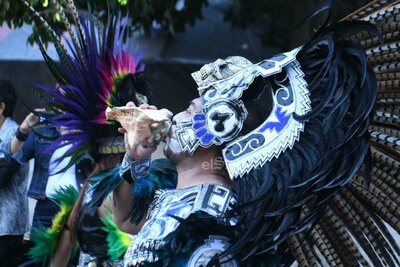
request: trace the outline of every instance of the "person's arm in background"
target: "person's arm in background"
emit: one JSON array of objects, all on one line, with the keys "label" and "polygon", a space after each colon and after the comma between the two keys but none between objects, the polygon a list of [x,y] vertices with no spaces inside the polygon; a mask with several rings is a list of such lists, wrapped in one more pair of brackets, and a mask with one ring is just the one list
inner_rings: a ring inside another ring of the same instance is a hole
[{"label": "person's arm in background", "polygon": [[36,124],[38,121],[38,117],[32,113],[30,113],[24,120],[19,127],[17,131],[16,136],[14,136],[11,142],[10,149],[10,154],[14,154],[22,149],[24,144],[27,139],[29,139],[28,136],[32,136],[32,134],[30,134],[32,130],[32,126]]},{"label": "person's arm in background", "polygon": [[16,137],[14,136],[11,142],[7,145],[5,149],[7,157],[0,159],[0,188],[3,188],[7,186],[16,172],[19,170],[20,166],[26,163],[34,157],[35,147],[35,137],[32,133],[25,142],[19,142],[23,145],[21,150],[11,156],[11,143]]},{"label": "person's arm in background", "polygon": [[[36,141],[36,137],[34,133],[30,134],[26,141],[18,141],[22,146],[17,151],[12,154],[14,159],[16,159],[20,164],[24,164],[35,157]],[[13,141],[17,138],[15,137],[14,137],[12,141]],[[11,148],[10,151],[11,153]]]},{"label": "person's arm in background", "polygon": [[[0,188],[7,187],[15,173],[19,170],[20,166],[24,164],[34,157],[35,147],[35,136],[31,134],[27,136],[27,140],[20,140],[15,136],[7,143],[2,145],[1,149],[7,157],[0,159]],[[31,131],[31,125],[35,125],[37,121],[37,117],[31,113],[24,119],[24,120],[17,131]],[[21,138],[21,133],[16,133],[17,136]]]},{"label": "person's arm in background", "polygon": [[129,213],[133,207],[134,203],[134,199],[132,195],[132,185],[125,181],[123,181],[119,186],[113,193],[113,203],[112,207],[113,215],[113,219],[116,224],[121,231],[131,234],[136,234],[139,232],[146,220],[146,214],[143,218],[139,224],[132,224],[130,220]]},{"label": "person's arm in background", "polygon": [[[132,148],[128,143],[126,134],[125,135],[125,143],[126,153],[122,164],[120,173],[124,180],[121,183],[113,192],[113,203],[112,208],[114,221],[121,230],[128,233],[135,234],[139,232],[145,221],[146,215],[139,224],[135,225],[130,222],[129,212],[132,210],[134,203],[134,197],[132,194],[132,183],[139,177],[135,177],[135,173],[132,169],[133,165],[142,164],[141,169],[145,169],[145,165],[149,163],[146,159],[149,159],[152,153],[156,150],[156,146],[146,147],[140,144]],[[156,107],[145,104],[139,107],[143,109],[156,109]],[[119,130],[121,133],[127,133],[124,129],[120,128]],[[127,105],[128,107],[134,105],[130,101]],[[137,160],[135,162],[131,159]]]}]

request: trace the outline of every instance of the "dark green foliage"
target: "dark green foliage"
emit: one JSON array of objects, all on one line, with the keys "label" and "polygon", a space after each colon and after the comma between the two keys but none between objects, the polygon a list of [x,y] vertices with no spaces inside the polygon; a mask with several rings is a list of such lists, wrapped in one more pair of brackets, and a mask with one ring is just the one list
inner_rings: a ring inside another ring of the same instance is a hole
[{"label": "dark green foliage", "polygon": [[[266,0],[262,1],[256,0],[232,0],[232,4],[226,12],[224,17],[227,21],[231,22],[233,27],[240,28],[251,28],[255,32],[260,35],[265,46],[279,48],[285,50],[292,48],[304,42],[304,38],[310,37],[315,28],[317,28],[321,21],[313,21],[306,23],[300,29],[294,30],[295,26],[303,19],[305,15],[315,9],[314,8],[325,1],[319,0],[300,0],[296,1],[290,0]],[[352,12],[371,1],[369,0],[350,0],[346,1],[334,1],[337,11],[335,17],[339,19]]]},{"label": "dark green foliage", "polygon": [[[152,1],[144,0],[117,0],[93,0],[87,1],[79,0],[75,0],[76,5],[80,11],[87,10],[99,17],[105,25],[108,17],[105,15],[111,10],[121,10],[124,15],[128,13],[131,19],[131,30],[136,30],[143,29],[147,34],[151,32],[153,23],[157,23],[172,34],[184,30],[186,24],[193,25],[197,19],[202,19],[202,7],[207,4],[207,0],[183,0],[182,8],[176,8],[177,4],[181,0],[156,0]],[[24,24],[33,24],[34,32],[27,40],[32,45],[39,36],[45,44],[52,41],[50,37],[40,22],[35,21],[31,13],[21,3],[21,1],[5,0],[0,0],[0,25],[7,23],[8,27],[18,28]],[[28,3],[44,17],[47,22],[59,33],[65,29],[60,15],[53,1],[45,0],[27,0]],[[67,17],[72,18],[71,13],[67,8],[66,1],[56,1],[63,7]]]}]

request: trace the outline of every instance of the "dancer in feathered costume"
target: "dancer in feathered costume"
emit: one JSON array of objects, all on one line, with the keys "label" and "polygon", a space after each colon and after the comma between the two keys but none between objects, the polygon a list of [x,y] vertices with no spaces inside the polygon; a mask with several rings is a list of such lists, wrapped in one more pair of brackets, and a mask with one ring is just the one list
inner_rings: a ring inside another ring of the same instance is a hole
[{"label": "dancer in feathered costume", "polygon": [[[323,264],[336,265],[398,265],[399,248],[389,231],[389,226],[399,233],[398,195],[399,143],[398,128],[398,47],[397,38],[399,1],[375,1],[347,19],[334,24],[328,18],[309,41],[300,47],[254,64],[241,57],[231,57],[208,64],[192,75],[197,83],[200,97],[192,102],[188,109],[176,115],[164,152],[176,166],[178,174],[176,189],[166,190],[147,183],[145,177],[151,165],[150,156],[154,150],[152,144],[143,144],[133,147],[125,144],[127,152],[120,170],[122,179],[96,179],[97,187],[108,188],[101,193],[93,192],[96,205],[101,203],[106,191],[114,189],[112,208],[117,225],[135,235],[124,258],[124,266],[198,266],[202,265],[247,266],[289,265],[295,260],[302,266]],[[327,3],[319,11],[330,9]],[[149,188],[144,197],[142,188]],[[63,48],[56,44],[58,50]]]},{"label": "dancer in feathered costume", "polygon": [[[397,177],[399,164],[398,137],[398,73],[398,35],[389,31],[398,28],[399,1],[375,1],[350,19],[333,24],[330,16],[309,41],[300,47],[254,64],[241,57],[231,57],[208,64],[192,75],[197,83],[200,97],[194,100],[187,110],[175,116],[165,150],[166,154],[176,165],[178,173],[177,190],[157,191],[145,218],[135,224],[133,231],[137,234],[125,256],[125,266],[198,266],[202,265],[247,266],[289,265],[296,259],[301,266],[324,264],[335,265],[398,265],[399,249],[388,228],[392,228],[399,234],[398,192],[391,188],[399,185]],[[136,172],[138,165],[146,169],[152,150],[144,143],[141,148],[128,146],[123,165],[132,167],[122,169],[122,177],[126,180],[114,193],[116,207],[114,216],[121,219],[128,217],[126,203],[131,203],[131,210],[136,206],[135,197],[129,196],[128,185],[139,182],[143,174]],[[210,170],[211,163],[220,160],[222,155],[227,172],[220,168]],[[314,15],[330,9],[330,4],[324,4]]]},{"label": "dancer in feathered costume", "polygon": [[[65,170],[89,154],[95,164],[89,178],[96,184],[98,180],[111,182],[106,184],[104,190],[93,193],[90,189],[89,183],[85,182],[79,195],[72,188],[64,189],[54,197],[62,208],[55,218],[51,229],[33,229],[32,239],[36,244],[29,254],[34,258],[45,263],[50,262],[52,266],[66,266],[74,249],[78,243],[81,251],[78,266],[86,266],[94,264],[100,266],[119,265],[118,261],[124,253],[124,243],[130,238],[116,228],[109,216],[111,209],[107,196],[120,182],[118,165],[121,161],[125,151],[123,136],[117,132],[118,124],[106,120],[105,111],[107,107],[122,106],[131,99],[138,106],[151,100],[151,94],[143,75],[144,66],[140,61],[141,57],[139,53],[131,53],[129,38],[125,41],[127,19],[120,16],[110,16],[109,23],[104,27],[91,15],[78,15],[73,1],[68,1],[66,6],[61,7],[55,2],[68,33],[67,40],[61,40],[39,14],[31,8],[27,2],[23,2],[45,26],[52,38],[58,53],[60,62],[55,61],[49,57],[40,40],[36,40],[45,60],[58,83],[57,87],[49,88],[38,85],[36,91],[44,100],[46,109],[52,112],[40,114],[51,123],[62,128],[65,133],[52,143],[50,151],[68,145],[67,151],[63,158],[72,157]],[[168,177],[158,182],[167,187],[174,187],[174,171],[167,160],[159,160],[152,168],[149,175],[142,183],[157,189],[157,182],[152,176],[163,178],[163,173],[167,171]],[[66,16],[65,9],[72,15],[74,27]],[[93,207],[88,204],[91,200],[100,207]],[[110,242],[110,251],[106,243]],[[115,244],[116,239],[121,242]]]}]

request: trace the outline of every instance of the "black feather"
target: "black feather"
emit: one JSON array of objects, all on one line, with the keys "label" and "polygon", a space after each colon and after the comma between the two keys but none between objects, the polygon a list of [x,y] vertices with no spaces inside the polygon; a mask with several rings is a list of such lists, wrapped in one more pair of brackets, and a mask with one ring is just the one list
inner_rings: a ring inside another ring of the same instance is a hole
[{"label": "black feather", "polygon": [[[238,203],[234,213],[239,219],[240,240],[236,240],[222,256],[232,254],[244,261],[249,260],[257,254],[275,254],[286,246],[282,243],[290,236],[302,232],[310,228],[339,189],[346,185],[361,165],[368,152],[369,144],[368,126],[371,122],[377,91],[376,81],[367,61],[363,48],[353,40],[344,38],[356,32],[366,31],[379,37],[377,30],[370,23],[358,22],[331,24],[329,14],[327,19],[312,38],[301,49],[297,58],[305,75],[312,103],[312,111],[302,116],[296,116],[297,120],[305,121],[305,129],[291,150],[287,150],[277,158],[268,162],[261,168],[255,169],[245,176],[236,180]],[[330,3],[323,5],[321,10],[315,14],[329,9]],[[300,216],[301,210],[304,205],[310,207]]]}]

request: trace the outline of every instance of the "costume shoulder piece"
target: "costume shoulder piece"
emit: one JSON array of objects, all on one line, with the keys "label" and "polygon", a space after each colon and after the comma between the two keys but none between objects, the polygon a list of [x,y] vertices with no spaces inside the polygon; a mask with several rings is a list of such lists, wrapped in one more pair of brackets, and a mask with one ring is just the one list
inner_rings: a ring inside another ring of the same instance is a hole
[{"label": "costume shoulder piece", "polygon": [[169,241],[181,224],[195,213],[201,213],[210,220],[216,222],[215,227],[219,225],[232,225],[237,222],[232,219],[228,221],[224,215],[227,211],[232,209],[236,201],[235,196],[231,190],[221,185],[208,184],[177,190],[166,190],[158,191],[155,198],[149,209],[146,222],[139,233],[134,238],[125,256],[125,264],[128,266],[139,266],[145,263],[162,262],[165,258],[160,256],[167,245],[170,245]]}]

